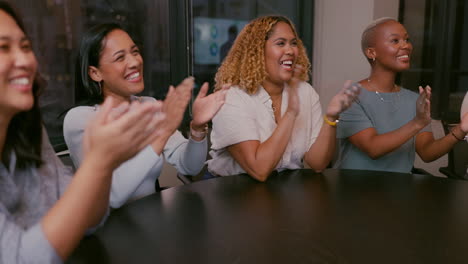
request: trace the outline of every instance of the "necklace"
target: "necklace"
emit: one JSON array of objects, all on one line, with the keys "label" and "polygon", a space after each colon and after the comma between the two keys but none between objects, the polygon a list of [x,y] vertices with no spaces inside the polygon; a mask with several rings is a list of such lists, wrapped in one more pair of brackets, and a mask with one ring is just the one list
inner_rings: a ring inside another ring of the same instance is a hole
[{"label": "necklace", "polygon": [[[375,88],[370,85],[371,80],[369,77],[367,80],[369,87],[373,90],[375,90],[375,93],[379,98],[382,102],[392,102],[395,100],[388,100],[384,99],[379,91]],[[393,87],[390,93],[396,94],[396,95],[399,100],[400,94],[399,96],[398,88],[396,84],[393,84]]]},{"label": "necklace", "polygon": [[[280,95],[278,99],[272,100],[274,99],[270,97],[271,105],[271,106],[274,114],[278,110],[281,105],[282,96]],[[275,105],[275,101],[279,103],[277,103]]]},{"label": "necklace", "polygon": [[369,77],[367,80],[369,86],[375,93],[379,98],[380,101],[384,103],[391,103],[393,110],[394,111],[398,110],[398,106],[397,105],[400,100],[400,94],[398,90],[398,86],[395,84],[393,84],[393,87],[389,94],[392,95],[392,98],[388,99],[384,99],[380,92],[375,88],[371,86],[371,80]]},{"label": "necklace", "polygon": [[277,109],[272,103],[272,109],[274,113],[275,113]]}]

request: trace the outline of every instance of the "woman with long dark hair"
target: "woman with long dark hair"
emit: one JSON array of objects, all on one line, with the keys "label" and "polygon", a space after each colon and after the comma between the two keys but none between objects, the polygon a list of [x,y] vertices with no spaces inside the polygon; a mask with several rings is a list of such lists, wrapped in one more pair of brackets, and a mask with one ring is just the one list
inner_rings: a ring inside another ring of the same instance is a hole
[{"label": "woman with long dark hair", "polygon": [[161,120],[162,115],[154,115],[161,109],[161,105],[147,103],[143,104],[122,105],[120,113],[112,112],[112,99],[104,102],[103,106],[86,130],[84,152],[86,154],[81,167],[73,177],[56,156],[41,122],[38,100],[41,84],[37,70],[38,65],[29,40],[19,17],[8,3],[0,1],[0,189],[0,263],[61,263],[74,249],[86,231],[102,222],[107,212],[112,171],[123,162],[134,155],[152,139],[156,126]]},{"label": "woman with long dark hair", "polygon": [[[208,84],[204,84],[193,104],[193,119],[190,125],[190,139],[185,139],[177,129],[181,122],[187,105],[191,97],[191,92],[194,85],[194,78],[188,77],[179,86],[170,88],[164,102],[163,111],[167,116],[164,129],[158,130],[159,136],[137,155],[114,171],[110,202],[112,207],[116,208],[131,200],[137,199],[155,192],[155,182],[161,173],[164,161],[170,162],[181,174],[196,175],[202,168],[206,159],[207,149],[207,124],[224,103],[225,89],[207,96]],[[138,47],[127,33],[118,24],[101,24],[93,27],[83,35],[77,60],[76,75],[76,89],[87,95],[88,102],[86,106],[79,106],[69,111],[64,119],[64,135],[73,161],[76,167],[81,166],[83,156],[81,151],[83,140],[83,131],[89,121],[96,113],[105,98],[114,98],[115,102],[130,102],[134,101],[149,102],[155,102],[154,98],[134,95],[143,91],[144,87],[143,70],[143,60]]]}]

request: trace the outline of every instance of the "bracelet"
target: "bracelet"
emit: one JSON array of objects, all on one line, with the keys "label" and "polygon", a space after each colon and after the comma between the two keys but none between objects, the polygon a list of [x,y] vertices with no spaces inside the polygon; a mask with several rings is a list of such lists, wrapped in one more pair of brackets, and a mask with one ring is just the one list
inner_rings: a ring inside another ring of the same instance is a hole
[{"label": "bracelet", "polygon": [[328,119],[326,115],[324,115],[323,118],[326,123],[331,126],[336,127],[336,126],[339,121],[340,120],[331,121]]},{"label": "bracelet", "polygon": [[190,126],[190,132],[191,136],[198,138],[204,138],[206,135],[208,130],[208,126],[206,123],[204,128],[203,131],[197,131],[193,129],[191,125]]},{"label": "bracelet", "polygon": [[461,139],[457,137],[453,131],[453,130],[454,129],[450,130],[450,132],[454,138],[458,140],[458,141],[462,141],[465,139]]}]

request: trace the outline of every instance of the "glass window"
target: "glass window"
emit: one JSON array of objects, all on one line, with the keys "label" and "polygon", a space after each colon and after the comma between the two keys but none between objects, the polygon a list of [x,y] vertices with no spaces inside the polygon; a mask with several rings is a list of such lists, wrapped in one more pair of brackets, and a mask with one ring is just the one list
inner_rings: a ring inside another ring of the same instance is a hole
[{"label": "glass window", "polygon": [[[268,1],[228,0],[143,0],[136,1],[124,0],[8,0],[16,6],[25,20],[26,27],[31,38],[39,63],[39,71],[49,83],[40,101],[44,122],[51,140],[56,149],[63,148],[62,124],[65,111],[74,106],[83,97],[74,89],[74,71],[76,55],[82,33],[94,24],[105,22],[117,22],[125,28],[139,46],[144,59],[145,90],[143,94],[163,99],[170,84],[177,84],[187,75],[194,75],[198,85],[206,81],[213,87],[215,74],[220,62],[229,49],[231,40],[247,22],[256,17],[268,14],[279,14],[287,16],[294,22],[310,56],[312,51],[313,19],[313,11],[314,1],[297,0],[289,1],[272,0]],[[181,127],[183,131],[188,130],[189,113],[187,114]],[[194,91],[194,97],[198,92],[198,86]]]},{"label": "glass window", "polygon": [[464,97],[468,89],[468,52],[466,48],[468,45],[468,0],[457,0],[455,9],[456,11],[454,24],[455,26],[453,34],[453,62],[452,67],[449,67],[450,71],[450,77],[454,82],[448,87],[450,90],[448,98],[448,112],[459,112]]},{"label": "glass window", "polygon": [[141,0],[137,1],[125,0],[14,0],[10,0],[18,9],[25,20],[26,28],[32,40],[34,48],[39,64],[39,70],[48,83],[40,102],[45,125],[48,131],[51,141],[58,150],[63,146],[63,138],[62,131],[63,117],[62,113],[75,105],[82,95],[76,93],[74,87],[74,74],[75,58],[83,32],[93,25],[106,22],[116,22],[122,25],[129,33],[140,48],[144,59],[145,90],[143,94],[162,99],[167,92],[167,88],[171,82],[170,69],[171,58],[170,47],[169,20],[169,0]]},{"label": "glass window", "polygon": [[309,59],[312,49],[312,39],[313,19],[311,14],[313,14],[313,1],[305,1],[297,0],[289,1],[269,0],[271,1],[249,0],[192,0],[193,51],[193,72],[199,85],[205,82],[209,82],[212,89],[214,85],[214,76],[220,64],[227,53],[236,36],[249,21],[259,16],[274,14],[278,14],[286,16],[292,20],[309,53]]},{"label": "glass window", "polygon": [[429,85],[433,88],[432,105],[432,111],[433,117],[442,119],[446,121],[455,123],[459,121],[460,107],[465,94],[468,90],[468,53],[465,48],[468,44],[468,15],[468,0],[449,0],[445,1],[425,0],[414,0],[408,1],[400,0],[400,20],[404,23],[410,34],[414,47],[411,70],[401,74],[401,85],[410,89],[416,90],[419,85]]}]

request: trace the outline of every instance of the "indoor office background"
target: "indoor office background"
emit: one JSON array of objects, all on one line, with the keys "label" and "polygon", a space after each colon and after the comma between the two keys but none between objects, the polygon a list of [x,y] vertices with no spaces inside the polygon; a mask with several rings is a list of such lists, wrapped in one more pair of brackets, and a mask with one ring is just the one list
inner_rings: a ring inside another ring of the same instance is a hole
[{"label": "indoor office background", "polygon": [[[461,101],[468,88],[468,55],[466,49],[468,38],[467,16],[468,0],[317,0],[313,1],[301,0],[284,1],[276,0],[75,0],[9,0],[15,4],[23,15],[40,64],[40,71],[48,82],[47,90],[41,100],[44,120],[52,142],[59,150],[63,145],[62,130],[63,112],[76,104],[82,96],[74,88],[74,69],[76,52],[83,32],[94,24],[113,21],[122,24],[140,47],[145,61],[145,95],[163,99],[170,84],[177,84],[187,75],[194,75],[198,86],[205,81],[214,84],[213,78],[222,58],[222,46],[228,46],[229,30],[237,34],[248,21],[258,16],[268,14],[279,14],[287,16],[294,22],[309,54],[312,64],[311,82],[321,97],[322,105],[326,104],[347,79],[359,80],[368,77],[369,67],[360,50],[360,36],[363,29],[370,21],[383,16],[395,17],[404,23],[410,33],[414,48],[411,70],[400,75],[399,80],[404,87],[414,90],[420,85],[431,85],[433,89],[433,118],[451,123],[458,122]],[[437,173],[437,168],[447,162],[445,157],[430,171]],[[188,110],[186,121],[191,114]],[[186,127],[187,121],[181,126]]]},{"label": "indoor office background", "polygon": [[[221,31],[226,23],[236,23],[239,31],[250,20],[262,14],[281,14],[287,16],[293,20],[310,51],[312,43],[312,19],[313,1],[297,0],[293,1],[209,0],[39,0],[10,0],[22,13],[40,64],[40,71],[48,83],[47,88],[41,99],[44,121],[53,145],[59,150],[64,147],[62,133],[63,113],[83,99],[83,95],[74,89],[75,58],[83,32],[93,25],[105,22],[117,22],[125,28],[140,47],[144,60],[145,90],[143,94],[163,99],[170,84],[177,84],[188,75],[196,76],[197,88],[206,81],[213,85],[213,78],[219,64],[219,53],[226,34]],[[190,113],[188,110],[182,129],[187,127]],[[209,34],[209,39],[197,38]],[[202,45],[206,45],[211,50],[205,51]],[[193,32],[201,33],[196,36]],[[194,94],[198,92],[196,88]]]},{"label": "indoor office background", "polygon": [[89,0],[13,0],[12,2],[19,10],[25,19],[26,28],[32,40],[39,64],[39,70],[48,84],[40,102],[43,113],[44,122],[48,131],[52,143],[57,150],[61,150],[64,146],[62,127],[64,112],[72,107],[84,97],[74,89],[74,80],[75,60],[82,33],[93,25],[106,22],[116,22],[122,25],[131,35],[140,48],[145,60],[144,74],[145,78],[145,90],[142,94],[162,98],[172,80],[170,75],[172,58],[170,53],[169,14],[169,1]]},{"label": "indoor office background", "polygon": [[461,104],[465,94],[468,90],[468,52],[466,48],[468,44],[468,15],[468,0],[449,0],[445,1],[433,0],[401,0],[399,18],[405,25],[410,33],[414,47],[411,69],[401,75],[401,81],[404,86],[413,88],[422,85],[429,84],[433,89],[433,117],[452,123],[459,122]]}]

